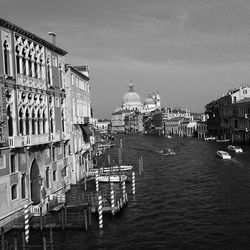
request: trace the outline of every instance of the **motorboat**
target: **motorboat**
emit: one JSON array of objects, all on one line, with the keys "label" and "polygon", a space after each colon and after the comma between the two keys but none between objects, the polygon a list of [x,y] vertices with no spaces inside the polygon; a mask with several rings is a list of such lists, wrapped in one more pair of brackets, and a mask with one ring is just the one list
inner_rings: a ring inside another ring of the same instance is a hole
[{"label": "motorboat", "polygon": [[133,166],[129,165],[122,165],[120,166],[116,166],[106,167],[102,168],[102,170],[104,173],[109,172],[113,172],[111,171],[115,172],[122,171],[122,172],[127,171],[131,171],[133,168]]},{"label": "motorboat", "polygon": [[231,159],[231,155],[225,151],[220,150],[218,151],[217,152],[217,156],[221,158],[222,159]]},{"label": "motorboat", "polygon": [[217,138],[213,137],[205,137],[204,140],[206,141],[210,141],[211,140],[213,141]]},{"label": "motorboat", "polygon": [[167,149],[165,149],[159,152],[166,156],[171,155],[175,155],[176,154],[175,151],[169,148]]},{"label": "motorboat", "polygon": [[218,140],[214,140],[217,142],[230,142],[230,139],[216,139]]},{"label": "motorboat", "polygon": [[127,176],[125,175],[99,175],[101,176],[97,176],[96,179],[99,182],[120,182],[125,181],[127,180]]},{"label": "motorboat", "polygon": [[170,139],[173,137],[170,135],[166,135],[167,138]]},{"label": "motorboat", "polygon": [[232,145],[230,145],[229,144],[228,149],[235,152],[236,153],[242,153],[243,151],[243,149],[241,147]]}]

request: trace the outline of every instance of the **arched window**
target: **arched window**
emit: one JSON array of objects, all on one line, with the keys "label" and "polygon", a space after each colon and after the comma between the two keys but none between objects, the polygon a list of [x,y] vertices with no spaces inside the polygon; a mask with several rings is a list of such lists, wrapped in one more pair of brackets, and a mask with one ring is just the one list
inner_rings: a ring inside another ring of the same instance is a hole
[{"label": "arched window", "polygon": [[22,63],[23,71],[23,75],[26,75],[27,74],[26,67],[26,62],[25,53],[25,49],[23,49],[22,58]]},{"label": "arched window", "polygon": [[65,124],[64,126],[65,122],[64,115],[64,111],[62,110],[61,118],[62,120],[62,132],[65,132]]},{"label": "arched window", "polygon": [[41,120],[41,117],[40,112],[38,109],[37,118],[37,134],[40,134],[41,132],[40,124]]},{"label": "arched window", "polygon": [[4,66],[5,74],[8,75],[10,74],[10,54],[8,42],[5,40],[3,45],[4,49]]},{"label": "arched window", "polygon": [[19,75],[20,73],[20,62],[19,49],[17,45],[16,48],[16,70]]},{"label": "arched window", "polygon": [[46,133],[46,120],[45,109],[43,112],[43,120],[42,118],[43,126],[43,133]]},{"label": "arched window", "polygon": [[53,170],[53,181],[56,181],[57,177],[56,179],[56,174],[57,174],[56,170]]},{"label": "arched window", "polygon": [[11,200],[13,200],[17,199],[17,185],[15,184],[11,186]]},{"label": "arched window", "polygon": [[38,78],[38,64],[37,57],[35,57],[34,62],[34,77],[37,78]]},{"label": "arched window", "polygon": [[8,126],[9,136],[13,136],[13,121],[11,109],[10,105],[9,104],[7,108],[7,112]]},{"label": "arched window", "polygon": [[23,131],[24,133],[23,128],[23,113],[22,109],[20,109],[19,114],[19,129],[20,135],[23,135]]},{"label": "arched window", "polygon": [[53,109],[50,109],[50,129],[52,134],[54,131],[54,127],[53,114]]},{"label": "arched window", "polygon": [[30,77],[32,77],[32,55],[30,54],[29,53],[28,60],[29,74]]},{"label": "arched window", "polygon": [[51,79],[50,66],[50,61],[51,60],[47,59],[47,73],[48,79],[47,80],[49,85],[51,85]]},{"label": "arched window", "polygon": [[32,113],[32,132],[33,136],[35,133],[36,119],[35,121],[36,117],[35,119],[35,113],[33,108]]},{"label": "arched window", "polygon": [[27,108],[25,115],[26,120],[25,118],[26,131],[26,135],[29,135],[30,131],[29,130],[29,113]]}]

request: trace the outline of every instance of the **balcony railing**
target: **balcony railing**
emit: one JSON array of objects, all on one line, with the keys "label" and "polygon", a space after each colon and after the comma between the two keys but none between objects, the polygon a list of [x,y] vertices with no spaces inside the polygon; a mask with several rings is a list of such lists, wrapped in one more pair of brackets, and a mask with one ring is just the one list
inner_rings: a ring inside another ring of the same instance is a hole
[{"label": "balcony railing", "polygon": [[47,134],[41,134],[37,135],[33,135],[17,136],[9,137],[9,146],[12,147],[21,147],[27,145],[27,146],[39,144],[45,143],[49,143],[49,135]]},{"label": "balcony railing", "polygon": [[24,146],[27,142],[27,136],[12,136],[14,137],[9,137],[9,146],[12,147],[20,147]]},{"label": "balcony railing", "polygon": [[49,141],[49,135],[47,134],[41,134],[39,135],[29,135],[27,136],[28,138],[27,144],[32,145],[46,143],[50,142]]}]

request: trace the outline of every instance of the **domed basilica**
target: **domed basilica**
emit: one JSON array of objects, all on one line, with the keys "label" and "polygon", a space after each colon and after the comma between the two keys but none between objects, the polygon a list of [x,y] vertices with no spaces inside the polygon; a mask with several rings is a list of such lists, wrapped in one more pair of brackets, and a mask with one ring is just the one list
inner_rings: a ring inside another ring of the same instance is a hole
[{"label": "domed basilica", "polygon": [[118,110],[122,110],[137,111],[143,113],[151,112],[151,111],[162,108],[161,107],[161,100],[158,91],[156,95],[149,93],[147,97],[142,104],[140,96],[137,92],[135,92],[133,83],[131,82],[129,85],[129,91],[124,95],[122,100],[122,104],[120,108],[118,108]]}]

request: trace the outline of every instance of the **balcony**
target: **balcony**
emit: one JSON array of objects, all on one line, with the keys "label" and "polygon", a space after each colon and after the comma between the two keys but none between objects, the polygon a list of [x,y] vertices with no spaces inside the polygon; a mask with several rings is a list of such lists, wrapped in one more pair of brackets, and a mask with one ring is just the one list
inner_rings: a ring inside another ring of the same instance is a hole
[{"label": "balcony", "polygon": [[49,143],[49,135],[47,134],[41,134],[37,135],[28,135],[27,138],[27,144],[29,145],[33,145],[40,144]]},{"label": "balcony", "polygon": [[20,147],[24,146],[27,142],[27,136],[12,136],[14,137],[9,137],[9,146],[12,147]]}]

